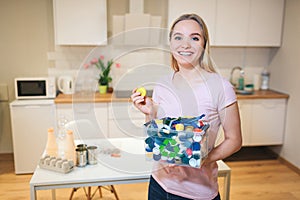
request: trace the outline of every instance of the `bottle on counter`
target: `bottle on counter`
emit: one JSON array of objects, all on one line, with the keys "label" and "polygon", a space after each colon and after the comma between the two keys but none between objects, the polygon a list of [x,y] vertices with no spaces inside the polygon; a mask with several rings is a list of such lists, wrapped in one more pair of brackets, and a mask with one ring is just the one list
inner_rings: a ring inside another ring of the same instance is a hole
[{"label": "bottle on counter", "polygon": [[261,74],[261,89],[264,90],[268,90],[269,88],[269,86],[270,74],[266,68],[265,67]]},{"label": "bottle on counter", "polygon": [[57,157],[58,150],[57,141],[56,143],[56,138],[53,127],[48,129],[48,134],[46,147],[45,151],[46,155],[49,155],[51,157]]},{"label": "bottle on counter", "polygon": [[64,148],[65,150],[64,154],[64,158],[68,160],[72,160],[75,165],[76,163],[76,148],[74,140],[73,131],[69,130],[68,130],[66,135]]},{"label": "bottle on counter", "polygon": [[244,71],[242,70],[241,69],[240,74],[238,81],[238,90],[244,90],[244,85],[245,87],[244,82]]}]

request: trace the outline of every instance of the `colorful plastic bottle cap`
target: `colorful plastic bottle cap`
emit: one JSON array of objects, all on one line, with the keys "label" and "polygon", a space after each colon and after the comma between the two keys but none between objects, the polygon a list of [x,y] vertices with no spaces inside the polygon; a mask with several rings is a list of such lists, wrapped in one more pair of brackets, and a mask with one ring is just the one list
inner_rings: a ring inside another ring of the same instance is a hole
[{"label": "colorful plastic bottle cap", "polygon": [[188,148],[182,143],[180,145],[179,143],[180,152],[184,151]]},{"label": "colorful plastic bottle cap", "polygon": [[188,148],[186,151],[186,153],[188,156],[192,155],[192,149]]},{"label": "colorful plastic bottle cap", "polygon": [[152,150],[154,155],[159,155],[160,153],[160,151],[158,147],[154,147],[153,150]]},{"label": "colorful plastic bottle cap", "polygon": [[200,151],[200,147],[201,149],[200,144],[199,142],[193,142],[192,145],[192,150],[195,151]]},{"label": "colorful plastic bottle cap", "polygon": [[194,135],[194,133],[192,132],[186,132],[186,137],[188,138],[192,138]]},{"label": "colorful plastic bottle cap", "polygon": [[151,160],[153,157],[153,153],[151,152],[147,152],[146,154],[146,158],[147,160]]},{"label": "colorful plastic bottle cap", "polygon": [[199,128],[195,128],[194,127],[193,132],[201,132],[203,130]]},{"label": "colorful plastic bottle cap", "polygon": [[187,139],[184,143],[185,147],[190,148],[192,146],[192,142],[191,142],[188,140]]},{"label": "colorful plastic bottle cap", "polygon": [[175,163],[178,164],[182,164],[181,159],[180,157],[175,157]]},{"label": "colorful plastic bottle cap", "polygon": [[145,150],[147,152],[152,152],[152,148],[149,147],[149,145],[146,145]]},{"label": "colorful plastic bottle cap", "polygon": [[196,142],[200,142],[202,140],[202,136],[199,134],[195,133],[193,137],[193,140]]},{"label": "colorful plastic bottle cap", "polygon": [[164,129],[161,129],[162,132],[166,134],[170,134],[170,130],[168,129],[162,128]]},{"label": "colorful plastic bottle cap", "polygon": [[187,139],[186,135],[179,135],[178,138],[179,141],[183,142],[187,140]]},{"label": "colorful plastic bottle cap", "polygon": [[181,159],[183,164],[188,164],[189,162],[189,161],[188,157],[184,157]]},{"label": "colorful plastic bottle cap", "polygon": [[186,126],[185,129],[186,132],[192,132],[194,128],[193,126]]},{"label": "colorful plastic bottle cap", "polygon": [[166,148],[165,146],[166,150],[167,150],[171,152],[175,151],[174,150],[174,147],[169,144],[167,146],[166,144]]},{"label": "colorful plastic bottle cap", "polygon": [[170,130],[171,129],[169,125],[164,124],[162,128],[163,129]]},{"label": "colorful plastic bottle cap", "polygon": [[141,87],[137,89],[136,92],[138,92],[142,95],[140,96],[146,96],[146,92],[147,93],[145,88],[143,87]]},{"label": "colorful plastic bottle cap", "polygon": [[161,155],[157,155],[153,154],[153,158],[155,161],[159,161],[161,159]]},{"label": "colorful plastic bottle cap", "polygon": [[176,131],[183,131],[184,129],[184,125],[180,123],[178,124],[176,124],[175,127]]},{"label": "colorful plastic bottle cap", "polygon": [[193,158],[192,157],[189,161],[189,165],[193,167],[196,167],[197,165],[197,160]]}]

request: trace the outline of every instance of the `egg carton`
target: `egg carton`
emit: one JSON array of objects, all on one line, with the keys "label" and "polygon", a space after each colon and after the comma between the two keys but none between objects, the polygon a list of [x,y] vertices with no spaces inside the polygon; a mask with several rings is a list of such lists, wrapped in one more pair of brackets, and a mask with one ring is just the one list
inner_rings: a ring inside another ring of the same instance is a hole
[{"label": "egg carton", "polygon": [[68,173],[74,169],[74,162],[69,160],[68,162],[68,160],[55,157],[51,157],[47,155],[46,156],[42,158],[39,160],[39,164],[40,168],[41,168],[45,169],[62,173]]}]

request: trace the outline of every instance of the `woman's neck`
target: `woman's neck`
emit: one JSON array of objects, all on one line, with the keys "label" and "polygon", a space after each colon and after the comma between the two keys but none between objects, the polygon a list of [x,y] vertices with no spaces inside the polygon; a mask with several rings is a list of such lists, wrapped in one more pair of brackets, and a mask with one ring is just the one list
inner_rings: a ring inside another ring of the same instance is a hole
[{"label": "woman's neck", "polygon": [[193,80],[197,79],[202,76],[201,75],[203,69],[198,65],[193,67],[188,68],[184,67],[180,67],[178,73],[183,77],[188,80]]}]

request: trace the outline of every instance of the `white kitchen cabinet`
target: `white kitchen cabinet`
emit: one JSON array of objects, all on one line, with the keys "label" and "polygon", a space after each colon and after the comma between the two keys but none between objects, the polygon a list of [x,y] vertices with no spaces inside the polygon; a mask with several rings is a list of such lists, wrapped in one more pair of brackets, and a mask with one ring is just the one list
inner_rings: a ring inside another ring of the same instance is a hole
[{"label": "white kitchen cabinet", "polygon": [[281,44],[282,32],[283,26],[284,4],[284,0],[251,0],[250,11],[249,27],[248,38],[247,44],[253,46],[280,46]]},{"label": "white kitchen cabinet", "polygon": [[55,45],[103,45],[107,44],[107,17],[106,0],[88,0],[88,2],[84,0],[53,0],[53,13],[54,19],[55,41]]},{"label": "white kitchen cabinet", "polygon": [[[275,145],[279,145],[283,144],[284,133],[286,112],[286,99],[253,99],[249,100],[238,100],[239,109],[240,113],[242,134],[243,142],[242,146],[256,146]],[[218,134],[219,134],[216,145],[220,144],[224,139],[224,133],[221,127]]]},{"label": "white kitchen cabinet", "polygon": [[271,100],[256,100],[251,102],[252,106],[252,120],[251,124],[252,124],[251,128],[252,128],[250,137],[251,145],[266,145],[264,144],[273,145],[277,145],[283,143],[285,123],[286,109],[286,99],[273,99]]},{"label": "white kitchen cabinet", "polygon": [[215,36],[215,45],[220,46],[281,46],[281,41],[284,8],[284,0],[217,0]]},{"label": "white kitchen cabinet", "polygon": [[47,132],[48,128],[55,127],[56,123],[55,118],[55,107],[54,100],[16,100],[11,103],[10,102],[11,122],[13,140],[14,158],[15,173],[18,174],[32,173],[35,169],[39,160],[43,153],[46,146],[47,138]]},{"label": "white kitchen cabinet", "polygon": [[107,111],[107,103],[69,103],[67,104],[56,104],[56,110],[57,116],[56,114],[57,121],[64,119],[66,120],[66,128],[73,130],[75,139],[101,138],[106,138],[108,134]]},{"label": "white kitchen cabinet", "polygon": [[284,132],[286,112],[286,99],[253,99],[251,100],[239,100],[239,108],[240,108],[243,137],[243,146],[253,146],[274,145],[278,145],[283,144]]},{"label": "white kitchen cabinet", "polygon": [[214,43],[218,46],[246,46],[247,44],[248,26],[250,6],[250,0],[217,0],[216,18],[215,31],[216,31],[215,35],[215,39]]},{"label": "white kitchen cabinet", "polygon": [[144,137],[143,125],[145,122],[145,118],[144,114],[143,114],[135,108],[131,102],[113,102],[109,104],[109,112],[108,116],[109,136],[110,138],[121,137]]},{"label": "white kitchen cabinet", "polygon": [[207,24],[209,30],[211,46],[236,46],[277,47],[281,45],[281,41],[284,9],[284,0],[215,0],[211,1],[207,0],[190,0],[186,1],[174,0],[169,0],[169,6],[168,23],[170,28],[173,21],[179,16],[184,13],[195,13],[201,16]]},{"label": "white kitchen cabinet", "polygon": [[110,103],[78,103],[56,104],[56,114],[57,120],[62,119],[66,119],[69,124],[68,127],[75,131],[75,139],[91,138],[91,132],[95,132],[95,128],[96,130],[97,137],[107,137],[111,138],[126,137],[144,137],[143,125],[145,121],[145,116],[139,111],[135,108],[131,102],[112,102]]},{"label": "white kitchen cabinet", "polygon": [[202,17],[208,27],[208,29],[210,37],[211,44],[213,44],[215,31],[215,26],[216,0],[188,0],[184,1],[180,0],[169,0],[168,7],[168,27],[170,28],[174,20],[178,18],[180,15],[188,13],[193,13],[197,14]]}]

